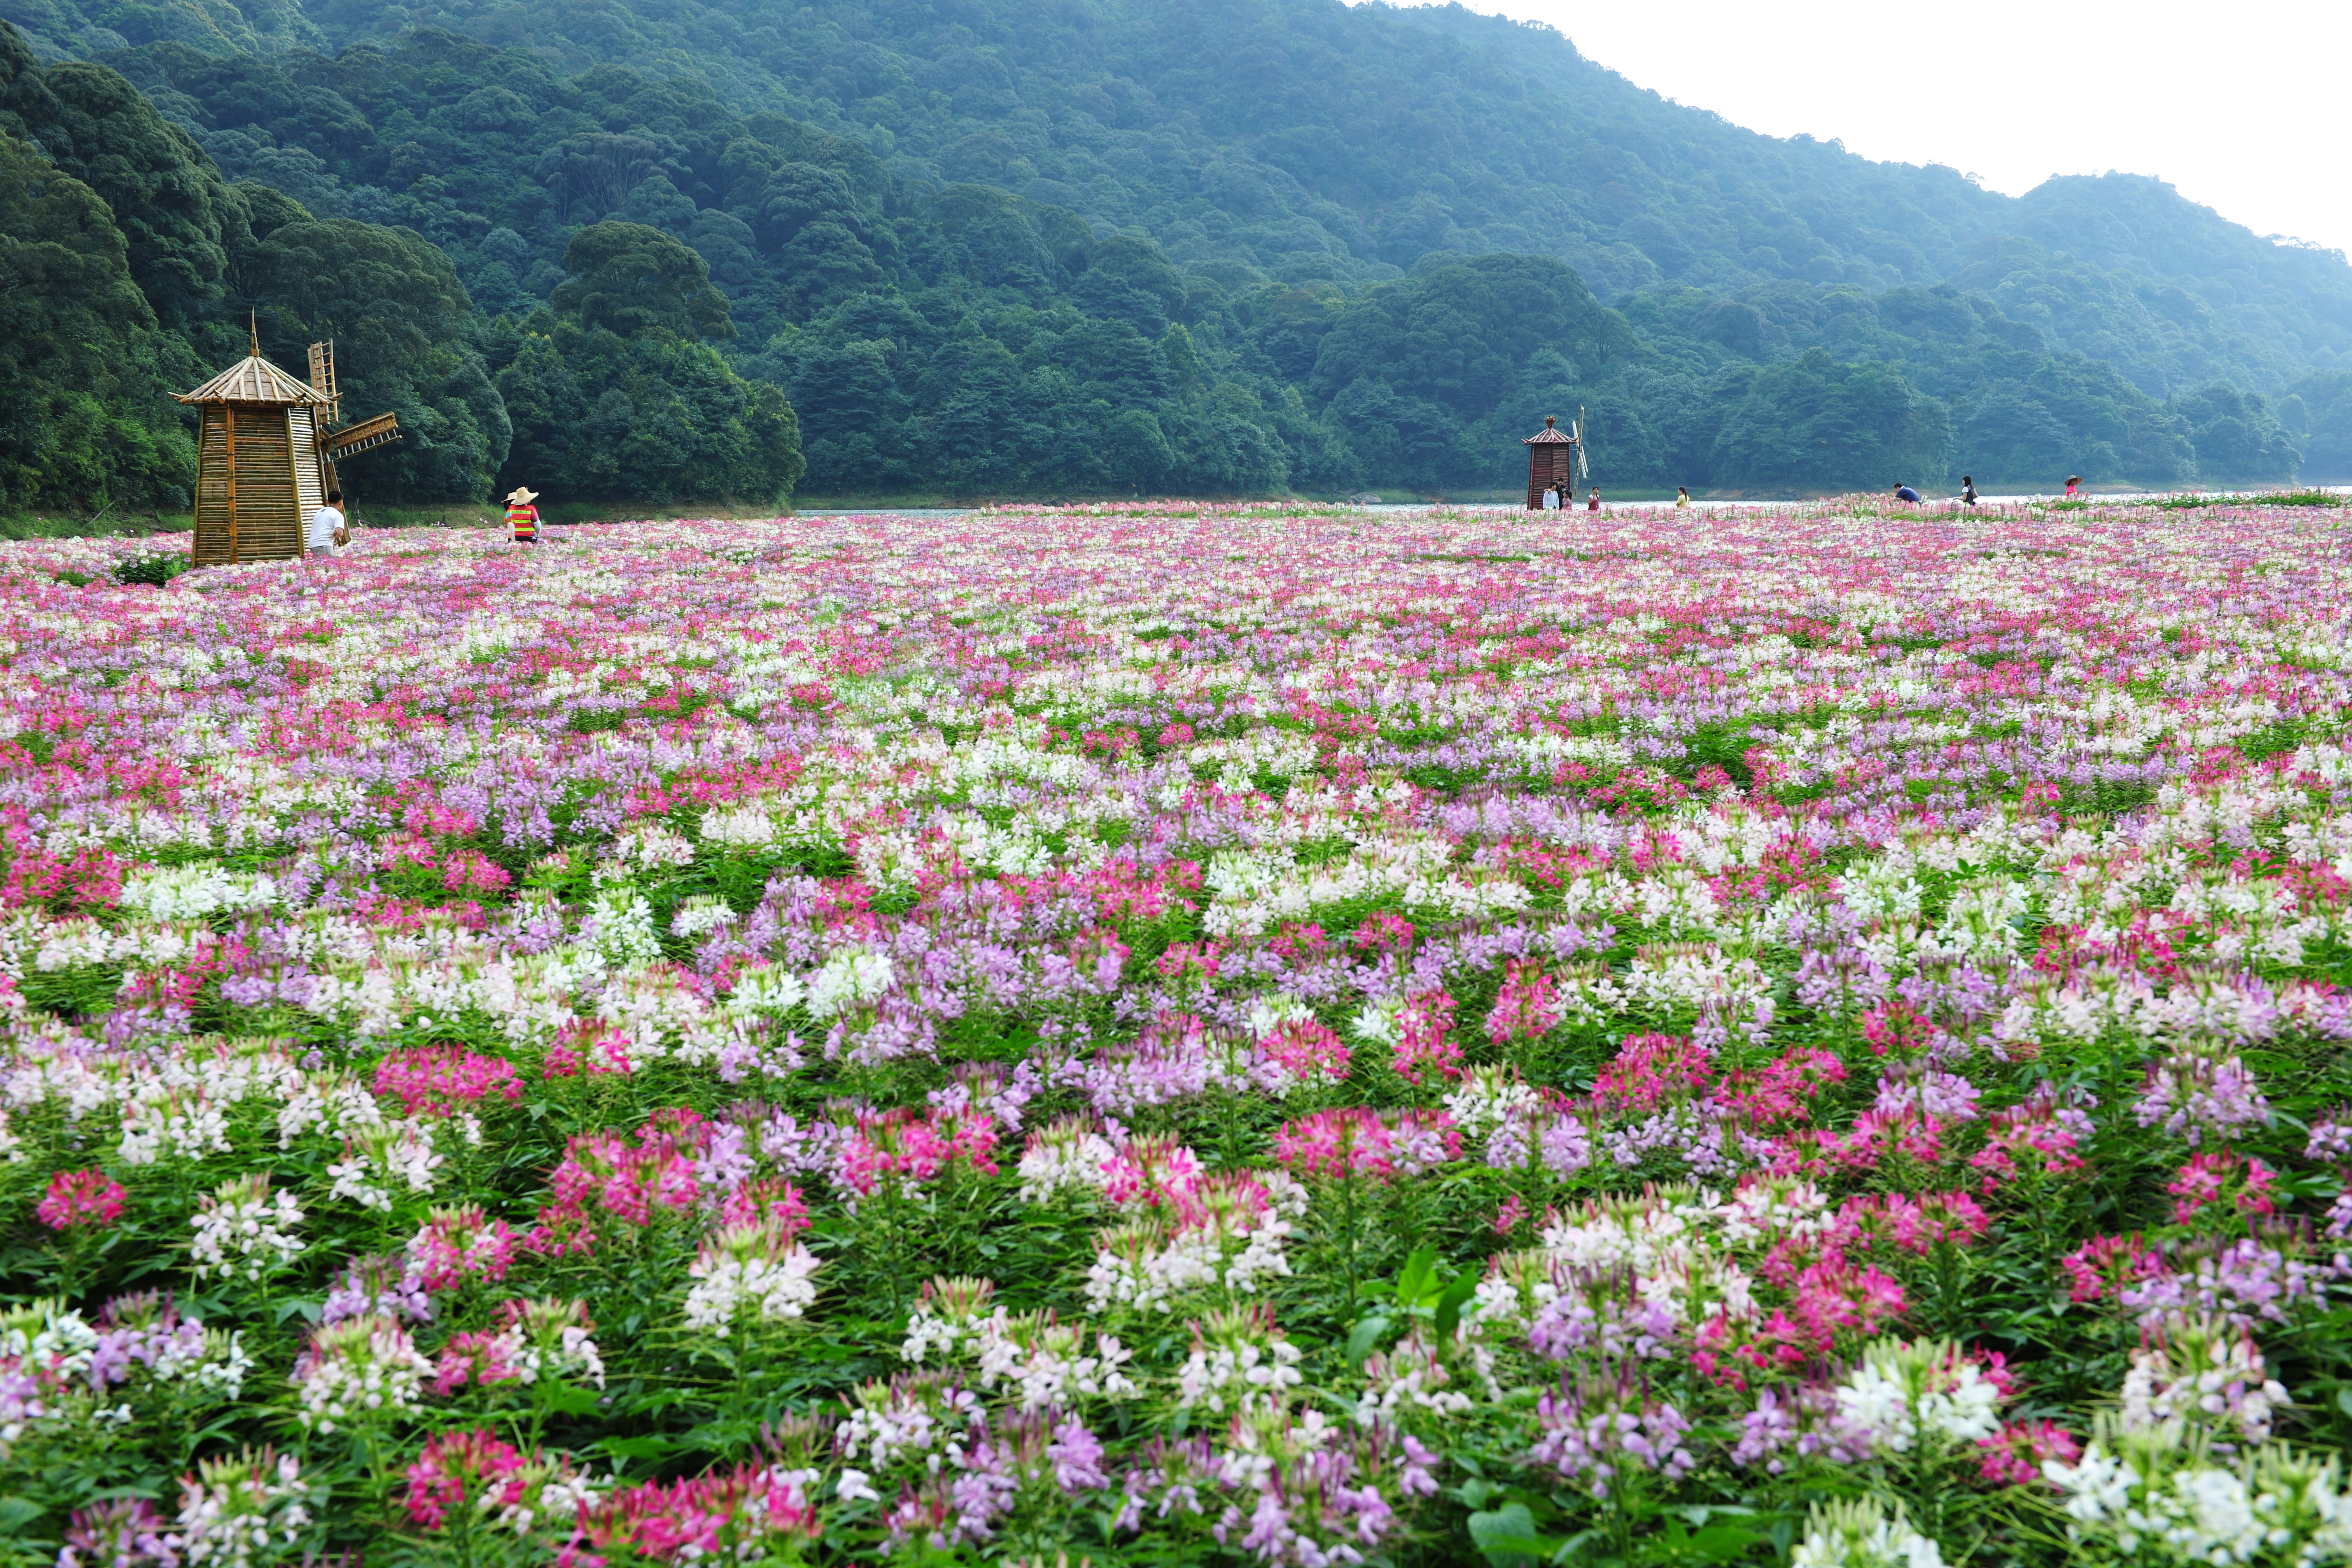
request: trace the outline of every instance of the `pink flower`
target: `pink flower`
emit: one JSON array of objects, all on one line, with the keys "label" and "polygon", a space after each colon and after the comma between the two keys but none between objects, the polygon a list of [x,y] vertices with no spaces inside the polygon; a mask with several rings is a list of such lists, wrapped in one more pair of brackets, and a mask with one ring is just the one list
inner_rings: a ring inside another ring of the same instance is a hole
[{"label": "pink flower", "polygon": [[2042,1479],[2042,1465],[2046,1459],[2071,1466],[2080,1458],[2081,1445],[2070,1431],[2053,1421],[2008,1421],[1995,1435],[1979,1439],[1978,1447],[1983,1451],[1979,1472],[1982,1479],[1998,1485],[2031,1485]]},{"label": "pink flower", "polygon": [[1333,1031],[1312,1017],[1289,1020],[1258,1041],[1258,1052],[1263,1063],[1275,1069],[1279,1078],[1292,1084],[1313,1084],[1339,1081],[1347,1077],[1349,1059],[1348,1049]]},{"label": "pink flower", "polygon": [[471,1493],[479,1507],[505,1507],[521,1500],[523,1483],[514,1475],[526,1464],[520,1453],[486,1430],[444,1432],[427,1440],[416,1462],[407,1468],[406,1512],[413,1522],[432,1531],[443,1529],[449,1509],[464,1504]]},{"label": "pink flower", "polygon": [[1300,1175],[1329,1177],[1361,1175],[1381,1180],[1417,1175],[1460,1156],[1460,1136],[1449,1114],[1410,1110],[1383,1111],[1363,1107],[1332,1109],[1283,1123],[1273,1137],[1276,1160]]},{"label": "pink flower", "polygon": [[1564,1011],[1555,983],[1539,963],[1515,960],[1508,963],[1504,983],[1486,1018],[1486,1028],[1490,1043],[1499,1046],[1509,1040],[1538,1040],[1559,1025]]},{"label": "pink flower", "polygon": [[2181,1166],[2165,1190],[2177,1198],[2174,1215],[2175,1223],[2188,1224],[2207,1205],[2228,1196],[2240,1215],[2268,1215],[2275,1213],[2275,1204],[2269,1194],[2275,1174],[2265,1163],[2228,1152],[2196,1154]]},{"label": "pink flower", "polygon": [[439,1354],[431,1388],[435,1394],[445,1397],[470,1381],[487,1389],[496,1384],[532,1381],[521,1360],[524,1347],[520,1334],[510,1330],[493,1332],[466,1331],[456,1334]]},{"label": "pink flower", "polygon": [[748,1468],[663,1484],[656,1481],[616,1491],[582,1510],[573,1536],[556,1558],[556,1568],[603,1568],[605,1551],[625,1559],[641,1558],[659,1563],[782,1556],[794,1541],[814,1541],[822,1531],[818,1514],[790,1471]]},{"label": "pink flower", "polygon": [[797,1188],[779,1177],[745,1183],[727,1194],[720,1203],[719,1223],[722,1227],[768,1224],[779,1227],[787,1241],[806,1230],[811,1222],[805,1199]]},{"label": "pink flower", "polygon": [[491,1219],[477,1205],[434,1209],[408,1244],[407,1253],[425,1289],[431,1293],[452,1289],[475,1277],[495,1283],[503,1280],[512,1260],[516,1237],[505,1221]]},{"label": "pink flower", "polygon": [[54,1174],[36,1211],[37,1219],[53,1230],[63,1231],[77,1227],[111,1226],[125,1208],[126,1189],[96,1169]]},{"label": "pink flower", "polygon": [[375,1093],[397,1098],[407,1114],[449,1115],[459,1105],[473,1104],[493,1094],[510,1101],[519,1099],[522,1090],[510,1064],[503,1058],[481,1056],[462,1047],[412,1047],[393,1053],[378,1064],[372,1084]]},{"label": "pink flower", "polygon": [[2144,1246],[2139,1236],[2094,1237],[2058,1261],[2071,1280],[2070,1300],[2077,1304],[2099,1300],[2134,1281],[2155,1277],[2165,1270],[2160,1254]]},{"label": "pink flower", "polygon": [[1711,1052],[1687,1037],[1639,1034],[1625,1036],[1615,1058],[1597,1073],[1592,1095],[1596,1103],[1612,1110],[1640,1113],[1652,1112],[1669,1100],[1681,1100],[1705,1089],[1712,1073]]},{"label": "pink flower", "polygon": [[1397,1035],[1393,1048],[1393,1064],[1398,1073],[1412,1084],[1422,1084],[1424,1072],[1433,1069],[1448,1079],[1462,1077],[1462,1050],[1448,1038],[1455,1006],[1453,997],[1440,989],[1408,996],[1395,1021]]},{"label": "pink flower", "polygon": [[855,1129],[843,1142],[836,1175],[841,1184],[863,1196],[873,1196],[887,1184],[908,1188],[937,1179],[956,1159],[962,1158],[974,1172],[993,1176],[1000,1169],[992,1157],[997,1141],[994,1121],[991,1116],[940,1108],[926,1114],[905,1107],[887,1112],[859,1112]]},{"label": "pink flower", "polygon": [[1847,1069],[1835,1055],[1816,1047],[1798,1047],[1752,1074],[1732,1073],[1717,1085],[1710,1097],[1715,1104],[1758,1127],[1801,1119],[1812,1100],[1828,1088],[1846,1080]]}]

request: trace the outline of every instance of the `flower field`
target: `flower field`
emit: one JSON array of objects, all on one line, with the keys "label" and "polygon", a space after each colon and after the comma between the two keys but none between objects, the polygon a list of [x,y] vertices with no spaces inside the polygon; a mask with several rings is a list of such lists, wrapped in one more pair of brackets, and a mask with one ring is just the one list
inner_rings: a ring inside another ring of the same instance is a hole
[{"label": "flower field", "polygon": [[578,529],[526,552],[474,533],[380,533],[344,561],[221,568],[119,587],[120,540],[0,545],[0,1563],[243,1568],[358,1552],[368,1564],[1035,1562],[1267,1564],[2314,1563],[2352,1559],[2352,575],[2328,510],[2249,507],[1496,514],[1155,506]]}]

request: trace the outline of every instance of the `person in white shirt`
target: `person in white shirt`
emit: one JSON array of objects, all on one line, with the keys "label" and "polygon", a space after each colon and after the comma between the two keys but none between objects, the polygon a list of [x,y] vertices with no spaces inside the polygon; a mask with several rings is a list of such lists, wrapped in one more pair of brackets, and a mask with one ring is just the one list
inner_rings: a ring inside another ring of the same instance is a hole
[{"label": "person in white shirt", "polygon": [[341,510],[341,495],[339,489],[328,493],[325,503],[310,519],[305,541],[307,555],[340,555],[348,541],[344,514]]},{"label": "person in white shirt", "polygon": [[1542,510],[1558,510],[1560,504],[1559,489],[1556,485],[1548,487],[1542,493],[1541,505]]}]

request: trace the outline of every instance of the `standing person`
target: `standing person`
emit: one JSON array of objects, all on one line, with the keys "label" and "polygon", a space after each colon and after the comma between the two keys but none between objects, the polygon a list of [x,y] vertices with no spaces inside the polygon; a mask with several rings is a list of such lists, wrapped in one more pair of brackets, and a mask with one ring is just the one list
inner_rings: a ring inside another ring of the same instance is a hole
[{"label": "standing person", "polygon": [[2082,481],[2078,476],[2071,476],[2066,479],[2065,497],[2070,500],[2076,499],[2078,487]]},{"label": "standing person", "polygon": [[1589,490],[1587,509],[1591,512],[1597,512],[1601,509],[1597,486]]},{"label": "standing person", "polygon": [[1978,496],[1973,487],[1972,477],[1964,474],[1961,499],[1964,505],[1973,508],[1978,504]]},{"label": "standing person", "polygon": [[1899,484],[1894,490],[1894,499],[1908,503],[1918,504],[1921,500],[1919,493],[1907,484]]},{"label": "standing person", "polygon": [[1547,487],[1542,493],[1540,505],[1543,510],[1559,510],[1560,495],[1558,484],[1554,482]]},{"label": "standing person", "polygon": [[539,493],[519,486],[507,499],[505,517],[513,542],[521,544],[534,544],[538,534],[540,518],[537,510],[531,503]]},{"label": "standing person", "polygon": [[312,558],[340,553],[348,538],[344,515],[341,510],[342,493],[338,489],[329,491],[321,507],[313,513],[309,521],[305,537],[305,553]]},{"label": "standing person", "polygon": [[1686,487],[1678,487],[1677,500],[1675,504],[1675,510],[1688,510],[1691,505],[1689,494]]}]

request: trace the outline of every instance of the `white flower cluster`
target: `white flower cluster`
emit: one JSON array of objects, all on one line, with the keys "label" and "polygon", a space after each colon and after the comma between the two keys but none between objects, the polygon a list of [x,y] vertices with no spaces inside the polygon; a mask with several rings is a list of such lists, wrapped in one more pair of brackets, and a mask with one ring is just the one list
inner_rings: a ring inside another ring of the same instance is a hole
[{"label": "white flower cluster", "polygon": [[[1354,1412],[1358,1426],[1368,1426],[1378,1421],[1394,1425],[1402,1412],[1416,1411],[1441,1415],[1465,1415],[1474,1405],[1472,1397],[1452,1385],[1454,1376],[1437,1349],[1417,1331],[1388,1352],[1369,1356],[1363,1369],[1366,1384]],[[1484,1373],[1493,1365],[1493,1352],[1483,1346],[1470,1346],[1470,1363]]]},{"label": "white flower cluster", "polygon": [[983,1410],[977,1394],[940,1373],[918,1373],[888,1382],[869,1382],[858,1390],[851,1412],[836,1427],[836,1441],[844,1459],[864,1460],[878,1469],[887,1469],[904,1458],[935,1455],[949,1464],[961,1465],[963,1456],[961,1439]]},{"label": "white flower cluster", "polygon": [[126,880],[119,900],[121,906],[155,921],[202,921],[222,912],[245,912],[275,905],[280,896],[273,879],[266,875],[230,872],[214,862],[199,862],[139,873]]},{"label": "white flower cluster", "polygon": [[1814,1507],[1805,1536],[1790,1554],[1791,1568],[1944,1568],[1938,1543],[1914,1529],[1900,1507],[1889,1517],[1874,1500]]},{"label": "white flower cluster", "polygon": [[1193,1323],[1194,1347],[1176,1376],[1178,1407],[1205,1406],[1211,1413],[1223,1414],[1230,1405],[1238,1408],[1255,1395],[1279,1395],[1304,1381],[1297,1368],[1302,1355],[1262,1308],[1213,1312]]},{"label": "white flower cluster", "polygon": [[2106,1419],[2074,1466],[2045,1459],[2042,1474],[2062,1495],[2071,1537],[2080,1552],[2135,1563],[2311,1564],[2352,1557],[2352,1499],[2342,1490],[2337,1463],[2281,1444],[2264,1445],[2230,1465],[2217,1464],[2198,1430],[2178,1420],[2131,1431]]},{"label": "white flower cluster", "polygon": [[1143,1312],[1170,1310],[1176,1299],[1192,1292],[1221,1289],[1234,1297],[1246,1297],[1269,1279],[1290,1274],[1285,1245],[1293,1226],[1276,1212],[1248,1224],[1187,1226],[1169,1232],[1147,1223],[1122,1228],[1117,1235],[1128,1245],[1099,1247],[1085,1284],[1089,1309],[1097,1312],[1115,1303]]},{"label": "white flower cluster", "polygon": [[896,975],[891,961],[885,955],[851,948],[829,958],[808,982],[806,1005],[810,1013],[820,1019],[834,1018],[873,1005],[891,986]]},{"label": "white flower cluster", "polygon": [[899,1351],[902,1359],[919,1366],[934,1356],[943,1361],[954,1358],[964,1346],[977,1343],[984,1323],[990,1320],[989,1304],[994,1291],[992,1282],[984,1279],[939,1277],[927,1283],[910,1316],[908,1332]]},{"label": "white flower cluster", "polygon": [[815,1300],[819,1260],[804,1245],[782,1245],[771,1226],[731,1226],[707,1242],[688,1272],[695,1281],[686,1295],[684,1310],[687,1325],[727,1339],[739,1321],[770,1323],[799,1319]]},{"label": "white flower cluster", "polygon": [[1085,1353],[1086,1328],[1056,1321],[1050,1312],[1010,1316],[1001,1308],[990,1318],[982,1321],[974,1337],[982,1387],[993,1390],[1000,1384],[1017,1389],[1024,1412],[1064,1405],[1075,1395],[1128,1398],[1139,1392],[1135,1382],[1119,1369],[1135,1356],[1112,1335],[1096,1332],[1093,1354]]},{"label": "white flower cluster", "polygon": [[1863,1363],[1832,1392],[1840,1424],[1876,1450],[1906,1454],[1916,1447],[1950,1447],[1990,1436],[2000,1429],[1999,1406],[2004,1397],[1999,1386],[1985,1377],[1975,1362],[1961,1357],[1948,1344],[1925,1341],[1915,1343],[1881,1340],[1865,1346]]},{"label": "white flower cluster", "polygon": [[1058,1123],[1032,1137],[1017,1166],[1024,1203],[1048,1204],[1066,1194],[1077,1197],[1099,1196],[1103,1192],[1107,1169],[1117,1156],[1109,1140],[1082,1125],[1067,1126]]},{"label": "white flower cluster", "polygon": [[2121,1394],[2121,1417],[2126,1429],[2153,1427],[2178,1418],[2215,1427],[2233,1424],[2247,1442],[2258,1444],[2269,1439],[2273,1412],[2293,1404],[2284,1386],[2267,1375],[2264,1359],[2252,1337],[2216,1316],[2168,1313],[2147,1345],[2133,1351]]},{"label": "white flower cluster", "polygon": [[177,1521],[177,1541],[188,1568],[251,1568],[286,1554],[313,1522],[313,1505],[324,1500],[320,1489],[301,1479],[297,1458],[264,1451],[203,1461],[196,1475],[184,1479]]},{"label": "white flower cluster", "polygon": [[199,1198],[200,1211],[191,1218],[194,1272],[200,1280],[217,1274],[224,1279],[258,1280],[289,1264],[306,1248],[297,1231],[306,1216],[289,1193],[269,1194],[267,1173],[224,1183],[215,1193]]},{"label": "white flower cluster", "polygon": [[306,1429],[330,1434],[344,1425],[380,1414],[396,1415],[418,1408],[423,1379],[434,1370],[432,1364],[415,1347],[404,1327],[392,1318],[362,1316],[319,1328],[290,1378],[298,1395],[297,1421]]},{"label": "white flower cluster", "polygon": [[400,1190],[414,1194],[432,1193],[446,1158],[436,1151],[434,1129],[419,1121],[402,1119],[367,1128],[346,1140],[345,1159],[330,1163],[327,1173],[333,1179],[330,1198],[349,1200],[372,1210],[389,1213]]}]

